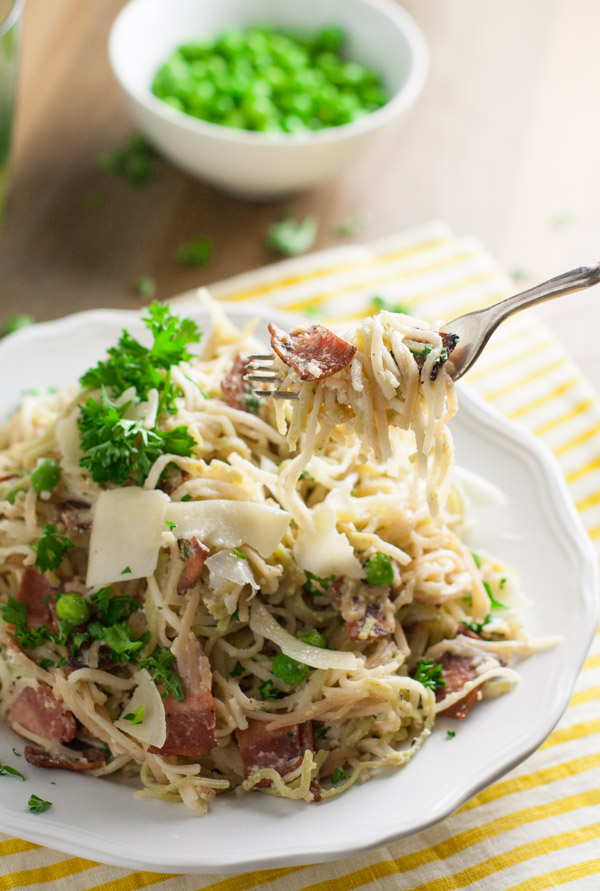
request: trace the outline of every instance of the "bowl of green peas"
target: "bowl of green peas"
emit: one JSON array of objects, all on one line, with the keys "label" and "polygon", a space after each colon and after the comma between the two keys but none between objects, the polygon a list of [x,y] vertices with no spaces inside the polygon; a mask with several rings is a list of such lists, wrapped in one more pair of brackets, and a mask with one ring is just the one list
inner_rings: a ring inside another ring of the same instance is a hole
[{"label": "bowl of green peas", "polygon": [[138,126],[167,158],[193,175],[237,196],[253,199],[274,199],[311,187],[338,175],[362,153],[383,129],[397,124],[417,99],[427,76],[428,54],[424,37],[413,19],[393,0],[209,0],[131,0],[115,20],[109,40],[109,58]]}]

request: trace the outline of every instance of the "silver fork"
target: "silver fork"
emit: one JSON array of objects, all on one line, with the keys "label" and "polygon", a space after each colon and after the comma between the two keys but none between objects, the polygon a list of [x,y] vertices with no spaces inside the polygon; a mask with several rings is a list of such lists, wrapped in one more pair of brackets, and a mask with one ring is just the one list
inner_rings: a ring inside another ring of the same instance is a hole
[{"label": "silver fork", "polygon": [[[505,299],[489,307],[471,312],[448,322],[442,330],[449,345],[456,343],[447,362],[447,372],[456,381],[467,372],[479,357],[497,327],[508,317],[521,310],[558,296],[587,288],[600,283],[600,262],[594,265],[580,267],[561,274],[534,287]],[[250,356],[252,370],[261,374],[246,374],[244,379],[273,386],[280,382],[275,371],[269,366],[255,363],[274,360],[273,353]],[[254,389],[257,395],[277,398],[298,399],[298,393],[280,392],[276,389]]]},{"label": "silver fork", "polygon": [[466,314],[446,323],[444,333],[456,335],[459,341],[447,363],[448,374],[456,381],[467,372],[479,357],[498,326],[508,317],[521,310],[558,296],[590,287],[600,282],[600,262],[594,265],[579,267],[564,273],[525,291],[505,299],[489,307]]}]

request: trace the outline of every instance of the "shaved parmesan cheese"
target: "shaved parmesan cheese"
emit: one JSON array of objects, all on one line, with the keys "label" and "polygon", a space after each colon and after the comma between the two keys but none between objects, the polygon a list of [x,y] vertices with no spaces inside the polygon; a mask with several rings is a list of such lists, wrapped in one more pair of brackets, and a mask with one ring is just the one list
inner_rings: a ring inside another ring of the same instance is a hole
[{"label": "shaved parmesan cheese", "polygon": [[354,653],[316,647],[301,641],[294,637],[276,621],[267,608],[260,600],[254,598],[250,610],[250,627],[256,634],[266,638],[277,644],[284,654],[314,668],[325,669],[333,669],[353,671],[358,669],[360,665]]},{"label": "shaved parmesan cheese", "polygon": [[80,462],[83,453],[80,446],[80,437],[78,424],[79,408],[75,408],[69,415],[57,422],[55,432],[58,445],[62,457],[60,462],[64,470],[69,473],[78,473],[81,471]]},{"label": "shaved parmesan cheese", "polygon": [[300,529],[294,545],[294,556],[298,564],[304,571],[308,571],[319,577],[335,576],[343,575],[349,578],[362,578],[366,575],[346,536],[336,530],[336,512],[328,497],[312,510],[312,517],[315,527],[315,532],[307,528]]},{"label": "shaved parmesan cheese", "polygon": [[90,543],[90,549],[86,585],[91,588],[119,581],[141,578],[152,574],[156,567],[165,524],[165,515],[169,498],[165,493],[157,490],[149,491],[133,486],[104,491],[100,495],[95,506]]},{"label": "shaved parmesan cheese", "polygon": [[229,550],[223,550],[208,558],[205,564],[209,571],[209,587],[213,590],[217,590],[222,587],[224,583],[229,581],[242,586],[249,583],[255,591],[259,588],[251,568],[246,560],[242,559],[234,554]]},{"label": "shaved parmesan cheese", "polygon": [[197,537],[204,543],[219,548],[233,548],[245,544],[254,548],[263,557],[269,557],[280,542],[290,523],[290,517],[288,513],[278,508],[253,502],[231,501],[220,499],[195,502],[175,502],[168,505],[165,518],[167,522],[176,524],[174,532],[178,539]]},{"label": "shaved parmesan cheese", "polygon": [[[164,745],[166,738],[166,720],[163,700],[147,669],[142,669],[133,675],[137,685],[129,702],[120,718],[115,722],[115,726],[122,731],[135,738],[150,745],[160,748]],[[140,705],[143,709],[143,718],[140,724],[134,724],[130,721],[124,719],[126,714],[133,714]]]}]

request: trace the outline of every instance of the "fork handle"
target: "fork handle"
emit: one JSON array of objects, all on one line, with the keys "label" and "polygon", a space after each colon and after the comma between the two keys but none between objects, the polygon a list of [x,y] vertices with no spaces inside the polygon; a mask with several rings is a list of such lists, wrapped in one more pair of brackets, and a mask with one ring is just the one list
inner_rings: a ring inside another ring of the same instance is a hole
[{"label": "fork handle", "polygon": [[490,335],[501,322],[519,310],[545,301],[557,296],[589,287],[600,283],[600,262],[593,265],[579,267],[559,275],[534,287],[505,299],[482,311],[489,315]]}]

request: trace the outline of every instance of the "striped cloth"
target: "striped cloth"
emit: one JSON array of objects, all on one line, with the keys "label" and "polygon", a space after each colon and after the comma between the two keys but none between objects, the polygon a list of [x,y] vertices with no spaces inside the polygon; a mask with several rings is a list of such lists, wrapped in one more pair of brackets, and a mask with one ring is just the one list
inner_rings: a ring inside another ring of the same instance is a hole
[{"label": "striped cloth", "polygon": [[[561,886],[579,891],[600,889],[600,639],[597,635],[564,718],[540,750],[503,779],[484,791],[444,822],[416,836],[364,854],[325,864],[269,870],[235,876],[168,876],[107,866],[0,835],[0,891],[21,888],[61,891],[131,891],[147,887],[155,891],[222,891],[347,891],[351,889],[433,891],[469,888],[478,891],[540,891]],[[284,262],[222,282],[212,288],[212,294],[230,302],[249,300],[333,321],[345,321],[368,314],[373,294],[410,308],[414,315],[431,320],[448,319],[503,298],[512,290],[510,281],[475,239],[456,239],[445,224],[432,224],[368,246],[346,246]],[[468,379],[478,392],[506,414],[542,438],[558,458],[587,531],[600,548],[600,410],[593,393],[553,335],[529,311],[503,324]]]}]

